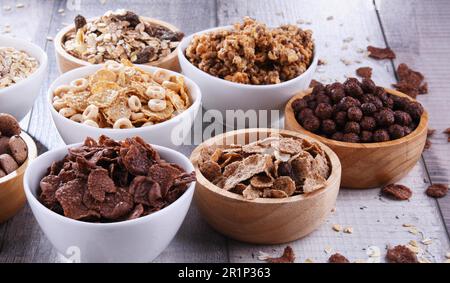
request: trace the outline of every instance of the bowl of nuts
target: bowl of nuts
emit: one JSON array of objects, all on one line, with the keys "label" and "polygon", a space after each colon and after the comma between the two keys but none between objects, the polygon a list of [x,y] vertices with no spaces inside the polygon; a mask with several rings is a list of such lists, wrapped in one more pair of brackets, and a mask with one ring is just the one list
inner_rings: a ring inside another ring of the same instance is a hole
[{"label": "bowl of nuts", "polygon": [[269,29],[266,25],[247,17],[241,23],[237,23],[233,26],[218,27],[199,32],[183,39],[178,50],[178,55],[182,72],[198,84],[203,94],[203,105],[205,109],[219,110],[223,115],[228,110],[282,110],[287,100],[300,89],[304,89],[308,87],[317,64],[317,56],[311,30],[303,30],[294,25],[287,25]]},{"label": "bowl of nuts", "polygon": [[197,85],[186,77],[171,71],[145,65],[134,65],[127,61],[120,63],[113,61],[107,61],[106,63],[82,67],[65,73],[56,79],[48,90],[48,98],[47,102],[57,129],[63,140],[68,144],[82,142],[87,136],[96,138],[103,134],[118,140],[137,135],[149,140],[154,144],[163,145],[171,147],[181,144],[189,132],[200,107],[201,99],[201,93]]},{"label": "bowl of nuts", "polygon": [[334,207],[339,189],[341,174],[341,166],[338,158],[332,150],[323,144],[305,135],[290,131],[259,128],[261,129],[245,129],[228,132],[205,141],[194,150],[191,156],[196,172],[197,181],[194,199],[201,214],[212,227],[223,234],[234,239],[246,242],[260,244],[278,244],[292,241],[305,236],[313,231],[323,223]]},{"label": "bowl of nuts", "polygon": [[176,49],[184,34],[176,27],[168,23],[156,19],[140,16],[130,11],[121,9],[114,11],[107,11],[103,16],[87,19],[80,15],[76,16],[73,24],[61,29],[55,37],[54,44],[57,62],[60,72],[63,73],[78,67],[103,63],[108,60],[114,60],[119,62],[123,59],[127,59],[136,64],[145,64],[172,70],[179,71],[179,66]]},{"label": "bowl of nuts", "polygon": [[25,174],[24,180],[26,197],[39,226],[57,250],[63,255],[74,249],[78,250],[77,256],[80,262],[149,262],[158,256],[168,245],[179,229],[189,209],[194,191],[195,176],[193,167],[188,158],[176,151],[163,147],[152,145],[140,137],[134,137],[119,141],[103,136],[98,139],[88,138],[82,143],[67,146],[44,153],[31,163]]},{"label": "bowl of nuts", "polygon": [[420,103],[403,93],[377,86],[371,79],[363,79],[361,82],[354,78],[349,78],[343,83],[335,83],[325,86],[320,84],[296,95],[288,102],[285,108],[285,128],[311,136],[330,147],[338,156],[342,164],[342,186],[349,188],[370,188],[380,186],[398,181],[410,171],[420,158],[426,140],[428,119],[428,115]]},{"label": "bowl of nuts", "polygon": [[37,96],[39,95],[41,86],[44,80],[47,68],[47,55],[41,48],[34,44],[24,40],[5,36],[0,36],[0,112],[8,113],[12,115],[20,121],[31,109]]},{"label": "bowl of nuts", "polygon": [[26,169],[31,161],[36,158],[37,154],[36,146],[31,137],[21,130],[18,122],[13,116],[4,113],[0,113],[0,224],[15,215],[25,204],[25,195],[23,187],[23,176]]}]

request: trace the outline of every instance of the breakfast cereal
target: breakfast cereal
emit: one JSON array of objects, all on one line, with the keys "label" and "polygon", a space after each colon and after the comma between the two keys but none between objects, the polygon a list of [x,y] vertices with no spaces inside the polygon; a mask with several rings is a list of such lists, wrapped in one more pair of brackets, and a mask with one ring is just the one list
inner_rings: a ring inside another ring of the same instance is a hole
[{"label": "breakfast cereal", "polygon": [[26,144],[23,139],[19,136],[21,133],[20,125],[14,117],[8,114],[4,113],[0,113],[0,178],[5,176],[13,172],[19,168],[26,160],[28,156],[28,149]]},{"label": "breakfast cereal", "polygon": [[0,89],[6,88],[15,84],[27,78],[38,69],[39,63],[37,59],[31,56],[25,52],[11,47],[0,47]]}]

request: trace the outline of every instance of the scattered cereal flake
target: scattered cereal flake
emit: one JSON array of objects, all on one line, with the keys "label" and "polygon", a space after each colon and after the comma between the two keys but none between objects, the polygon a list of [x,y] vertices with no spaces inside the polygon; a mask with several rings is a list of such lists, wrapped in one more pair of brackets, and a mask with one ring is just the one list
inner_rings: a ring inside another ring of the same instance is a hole
[{"label": "scattered cereal flake", "polygon": [[326,65],[328,62],[324,59],[320,58],[319,60],[318,58],[318,65]]},{"label": "scattered cereal flake", "polygon": [[418,260],[419,263],[433,263],[431,261],[424,257],[419,257]]},{"label": "scattered cereal flake", "polygon": [[356,49],[356,52],[359,53],[364,53],[365,51],[365,49],[359,47],[359,48]]},{"label": "scattered cereal flake", "polygon": [[305,20],[301,19],[299,19],[295,22],[298,24],[304,24],[305,22]]},{"label": "scattered cereal flake", "polygon": [[260,251],[258,253],[258,260],[263,261],[268,260],[266,259],[270,258],[270,255],[267,253]]},{"label": "scattered cereal flake", "polygon": [[343,41],[344,43],[348,43],[352,42],[354,38],[352,37],[346,37],[348,38],[344,38]]},{"label": "scattered cereal flake", "polygon": [[306,258],[304,262],[307,263],[314,263],[314,260],[310,258]]},{"label": "scattered cereal flake", "polygon": [[420,242],[425,245],[429,245],[432,244],[432,239],[428,238],[424,239]]},{"label": "scattered cereal flake", "polygon": [[290,246],[286,246],[281,257],[275,257],[277,258],[270,257],[266,259],[267,262],[272,263],[293,263],[295,260],[295,254],[293,250]]},{"label": "scattered cereal flake", "polygon": [[333,207],[331,210],[332,213],[336,212],[336,207]]},{"label": "scattered cereal flake", "polygon": [[403,227],[414,227],[415,229],[415,225],[407,223],[402,224]]},{"label": "scattered cereal flake", "polygon": [[62,8],[61,7],[58,11],[58,13],[64,13],[65,10]]},{"label": "scattered cereal flake", "polygon": [[353,228],[351,227],[347,227],[345,228],[344,229],[344,233],[352,234],[353,232]]},{"label": "scattered cereal flake", "polygon": [[22,8],[26,6],[22,3],[17,3],[16,6],[16,8]]},{"label": "scattered cereal flake", "polygon": [[381,256],[381,252],[379,247],[375,246],[371,246],[367,248],[366,253],[369,257],[379,257]]},{"label": "scattered cereal flake", "polygon": [[410,242],[409,240],[409,245],[416,247],[419,247],[419,245],[417,241],[413,240],[411,240]]},{"label": "scattered cereal flake", "polygon": [[352,64],[353,63],[349,60],[344,58],[341,58],[340,60],[343,64],[347,66]]},{"label": "scattered cereal flake", "polygon": [[409,244],[407,244],[406,247],[410,249],[410,250],[416,254],[420,253],[421,249],[419,247],[413,246]]},{"label": "scattered cereal flake", "polygon": [[11,6],[5,5],[4,7],[3,5],[3,10],[6,11],[10,11],[11,10]]},{"label": "scattered cereal flake", "polygon": [[332,227],[333,230],[337,232],[340,232],[342,229],[341,225],[337,224],[334,224]]},{"label": "scattered cereal flake", "polygon": [[332,247],[328,246],[327,245],[324,249],[324,251],[326,254],[330,254],[332,251],[333,250]]},{"label": "scattered cereal flake", "polygon": [[53,41],[53,37],[48,36],[46,37],[47,41]]},{"label": "scattered cereal flake", "polygon": [[414,235],[416,235],[420,232],[415,228],[411,228],[407,230],[409,231],[408,232]]},{"label": "scattered cereal flake", "polygon": [[325,19],[328,21],[330,21],[334,19],[334,17],[333,16],[329,16]]}]

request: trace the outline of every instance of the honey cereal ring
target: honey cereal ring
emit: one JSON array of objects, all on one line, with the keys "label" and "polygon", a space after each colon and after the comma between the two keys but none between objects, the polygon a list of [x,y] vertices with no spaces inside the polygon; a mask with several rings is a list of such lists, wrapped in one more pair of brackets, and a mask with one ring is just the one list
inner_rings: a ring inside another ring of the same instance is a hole
[{"label": "honey cereal ring", "polygon": [[60,85],[62,86],[58,86],[53,92],[54,96],[59,97],[61,97],[61,95],[66,93],[70,91],[72,89],[71,86],[67,85]]},{"label": "honey cereal ring", "polygon": [[86,120],[82,123],[85,125],[91,126],[94,127],[99,128],[99,127],[98,123],[92,120]]},{"label": "honey cereal ring", "polygon": [[70,84],[70,85],[72,88],[72,90],[79,91],[81,91],[86,90],[89,84],[88,80],[84,78],[78,78],[80,79],[73,80]]},{"label": "honey cereal ring", "polygon": [[120,72],[123,68],[123,66],[119,63],[118,62],[111,60],[109,60],[105,62],[105,67],[109,70],[115,72]]},{"label": "honey cereal ring", "polygon": [[143,127],[147,127],[148,126],[155,125],[153,124],[155,123],[150,121],[145,123],[141,126]]},{"label": "honey cereal ring", "polygon": [[55,109],[55,110],[59,111],[63,108],[67,107],[68,106],[64,99],[58,98],[60,99],[56,99],[52,104]]},{"label": "honey cereal ring", "polygon": [[134,121],[138,120],[143,119],[145,118],[145,114],[141,112],[137,112],[139,113],[132,113],[130,118],[132,118],[130,119]]},{"label": "honey cereal ring", "polygon": [[134,127],[131,122],[128,118],[120,118],[114,123],[113,128],[116,129],[121,129],[132,128]]},{"label": "honey cereal ring", "polygon": [[82,115],[84,120],[94,120],[94,122],[97,118],[99,113],[99,108],[96,106],[91,104],[85,109]]},{"label": "honey cereal ring", "polygon": [[167,107],[167,104],[165,100],[157,99],[150,99],[148,103],[148,107],[149,107],[151,111],[157,112],[162,111]]},{"label": "honey cereal ring", "polygon": [[181,87],[178,83],[173,82],[169,81],[163,81],[162,85],[163,87],[168,89],[173,90],[173,91],[178,93],[180,91]]},{"label": "honey cereal ring", "polygon": [[81,123],[84,121],[83,115],[78,113],[76,114],[71,116],[70,119],[71,120],[76,122]]},{"label": "honey cereal ring", "polygon": [[166,92],[164,88],[160,86],[152,85],[146,89],[146,95],[151,99],[164,99],[165,97]]},{"label": "honey cereal ring", "polygon": [[69,118],[77,113],[75,109],[67,107],[66,107],[64,108],[63,108],[59,110],[59,114],[60,114],[65,117],[68,118]]},{"label": "honey cereal ring", "polygon": [[138,112],[141,109],[142,105],[140,100],[137,96],[133,95],[128,98],[128,105],[130,109],[134,112]]},{"label": "honey cereal ring", "polygon": [[167,72],[163,70],[159,70],[155,72],[154,72],[153,76],[153,80],[160,84],[161,84],[165,81],[170,81],[170,74]]}]

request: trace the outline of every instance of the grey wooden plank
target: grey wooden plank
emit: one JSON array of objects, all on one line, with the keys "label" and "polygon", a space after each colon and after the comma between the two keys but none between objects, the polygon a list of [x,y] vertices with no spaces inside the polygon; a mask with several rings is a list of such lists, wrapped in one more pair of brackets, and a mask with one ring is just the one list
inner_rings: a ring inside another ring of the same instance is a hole
[{"label": "grey wooden plank", "polygon": [[[395,65],[404,62],[408,64],[414,69],[418,70],[424,74],[429,85],[429,94],[417,97],[419,101],[423,104],[430,114],[430,128],[436,129],[435,135],[431,138],[432,146],[423,155],[432,183],[450,183],[450,144],[447,140],[448,136],[442,133],[445,129],[450,127],[450,101],[447,96],[450,88],[450,55],[448,51],[450,44],[450,2],[445,0],[421,1],[409,1],[407,6],[403,1],[395,0],[393,1],[376,1],[387,40],[397,55]],[[450,231],[450,195],[438,200],[438,202],[448,231]]]},{"label": "grey wooden plank", "polygon": [[[408,233],[402,224],[411,222],[418,226],[428,236],[437,241],[422,255],[430,260],[439,262],[444,260],[444,255],[450,246],[435,202],[423,195],[424,181],[427,176],[423,164],[419,163],[400,183],[413,187],[415,194],[411,201],[402,203],[379,199],[379,190],[341,190],[336,206],[336,212],[313,234],[290,244],[298,256],[297,261],[303,262],[307,257],[319,262],[325,262],[329,256],[323,251],[328,245],[332,250],[341,252],[352,260],[368,258],[363,249],[373,245],[378,246],[384,256],[384,249],[387,244],[404,244],[413,239],[420,240],[419,236]],[[373,2],[364,0],[341,1],[303,1],[299,0],[285,1],[235,1],[218,1],[218,25],[227,25],[240,20],[243,16],[248,15],[264,22],[271,26],[275,26],[286,23],[299,23],[305,28],[313,29],[319,52],[319,57],[328,62],[325,66],[318,68],[314,78],[327,83],[337,80],[342,81],[347,76],[354,76],[355,69],[361,66],[369,66],[373,68],[373,80],[380,85],[388,86],[395,81],[394,71],[390,61],[377,61],[367,58],[356,50],[364,48],[369,44],[384,47],[385,43]],[[231,241],[229,245],[230,262],[255,262],[259,251],[275,254],[280,253],[285,245],[257,246]],[[335,233],[330,227],[336,223],[345,226],[353,226],[354,234]],[[348,66],[342,63],[342,59],[349,60],[353,63]],[[343,43],[345,38],[354,38],[349,43]],[[333,16],[333,20],[327,20],[328,16]]]}]

